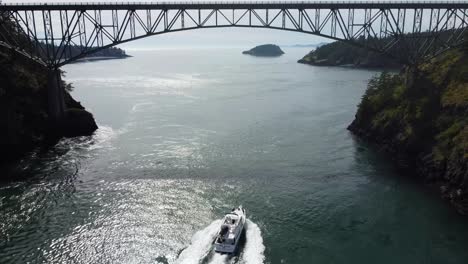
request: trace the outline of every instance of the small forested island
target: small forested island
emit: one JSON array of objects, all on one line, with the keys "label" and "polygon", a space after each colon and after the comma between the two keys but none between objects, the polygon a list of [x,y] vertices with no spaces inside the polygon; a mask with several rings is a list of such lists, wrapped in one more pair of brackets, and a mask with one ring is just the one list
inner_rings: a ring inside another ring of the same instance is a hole
[{"label": "small forested island", "polygon": [[[117,47],[109,47],[104,49],[96,51],[90,54],[87,54],[86,56],[75,61],[76,62],[96,61],[100,60],[119,59],[123,59],[127,58],[131,56],[126,53],[126,51]],[[83,47],[79,45],[67,45],[64,49],[63,55],[63,59],[73,58],[82,54]],[[40,43],[44,50],[51,49],[51,46],[44,43]],[[98,47],[93,47],[96,48]]]},{"label": "small forested island", "polygon": [[359,106],[354,120],[348,129],[361,138],[374,143],[379,147],[391,153],[398,167],[406,169],[410,174],[418,177],[440,190],[441,195],[452,203],[460,213],[468,214],[468,45],[461,48],[444,53],[433,59],[417,67],[406,68],[399,74],[383,73],[371,80]]},{"label": "small forested island", "polygon": [[318,66],[348,66],[364,68],[400,68],[401,65],[393,60],[383,55],[361,48],[349,44],[344,42],[337,41],[328,44],[322,45],[308,54],[298,61],[300,63]]},{"label": "small forested island", "polygon": [[275,57],[283,55],[284,53],[279,46],[272,44],[267,44],[263,45],[257,46],[250,50],[241,52],[244,54],[255,56],[264,57]]}]

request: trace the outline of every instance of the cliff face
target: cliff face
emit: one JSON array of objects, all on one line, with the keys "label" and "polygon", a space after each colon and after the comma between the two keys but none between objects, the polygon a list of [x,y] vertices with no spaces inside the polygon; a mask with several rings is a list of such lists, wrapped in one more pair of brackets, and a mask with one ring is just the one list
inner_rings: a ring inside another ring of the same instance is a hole
[{"label": "cliff face", "polygon": [[[46,143],[55,142],[59,137],[66,136],[88,135],[97,129],[97,127],[91,114],[85,111],[81,104],[75,101],[68,92],[65,93],[66,113],[66,118],[62,122],[63,126],[59,127],[53,127],[49,121],[48,113],[47,90],[47,69],[37,64],[32,63],[22,56],[15,54],[8,50],[0,49],[0,163],[15,160],[34,148]],[[68,85],[63,83],[64,87]]]},{"label": "cliff face", "polygon": [[400,68],[401,65],[382,55],[357,47],[348,44],[343,42],[334,42],[319,47],[315,50],[311,52],[298,61],[300,63],[318,66],[349,66],[367,68]]},{"label": "cliff face", "polygon": [[448,52],[420,66],[416,69],[407,69],[402,73],[398,75],[383,74],[371,80],[359,106],[355,119],[349,127],[352,132],[378,145],[393,154],[399,166],[410,168],[419,176],[428,182],[438,186],[443,197],[448,199],[461,213],[468,214],[468,48]]}]

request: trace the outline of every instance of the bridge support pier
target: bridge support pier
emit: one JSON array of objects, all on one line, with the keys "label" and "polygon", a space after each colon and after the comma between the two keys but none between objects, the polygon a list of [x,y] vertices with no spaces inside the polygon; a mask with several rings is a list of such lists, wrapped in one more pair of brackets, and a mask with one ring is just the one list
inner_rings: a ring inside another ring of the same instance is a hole
[{"label": "bridge support pier", "polygon": [[48,112],[51,123],[56,124],[65,118],[65,110],[64,91],[62,86],[61,73],[58,68],[49,68],[47,75],[47,82],[48,104]]}]

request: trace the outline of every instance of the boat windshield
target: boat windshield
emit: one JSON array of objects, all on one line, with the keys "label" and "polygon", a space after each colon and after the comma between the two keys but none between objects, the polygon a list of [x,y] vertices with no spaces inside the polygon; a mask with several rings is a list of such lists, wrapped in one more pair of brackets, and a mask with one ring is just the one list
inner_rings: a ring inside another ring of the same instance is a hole
[{"label": "boat windshield", "polygon": [[229,224],[231,225],[236,224],[236,223],[238,219],[238,217],[233,215],[227,215],[225,218],[224,224],[225,222],[225,224]]}]

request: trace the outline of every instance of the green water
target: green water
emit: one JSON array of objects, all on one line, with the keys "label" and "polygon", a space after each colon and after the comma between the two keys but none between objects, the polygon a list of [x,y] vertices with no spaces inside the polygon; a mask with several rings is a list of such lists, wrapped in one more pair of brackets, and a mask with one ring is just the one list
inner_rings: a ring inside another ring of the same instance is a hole
[{"label": "green water", "polygon": [[[243,56],[237,49],[133,51],[134,58],[68,65],[66,79],[75,85],[74,97],[94,113],[100,128],[94,136],[63,140],[53,149],[32,154],[4,173],[30,176],[29,180],[0,185],[0,263],[304,263],[468,263],[468,223],[435,195],[419,184],[398,175],[383,155],[351,135],[346,129],[353,117],[368,80],[377,72],[342,68],[314,67],[295,63],[307,50],[287,48],[284,56],[272,59]],[[246,208],[249,220],[246,227],[246,238],[238,255],[231,258],[211,253],[210,245],[224,213],[240,203]]]}]

